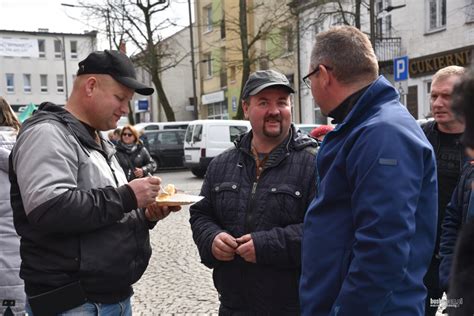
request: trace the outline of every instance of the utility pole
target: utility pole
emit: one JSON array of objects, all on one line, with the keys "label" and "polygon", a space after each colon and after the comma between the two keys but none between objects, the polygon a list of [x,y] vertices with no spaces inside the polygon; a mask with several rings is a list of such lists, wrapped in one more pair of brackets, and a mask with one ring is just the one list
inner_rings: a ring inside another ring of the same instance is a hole
[{"label": "utility pole", "polygon": [[197,102],[196,83],[196,75],[195,77],[196,71],[195,66],[194,45],[194,39],[192,23],[192,15],[191,4],[191,0],[188,0],[189,25],[190,34],[191,56],[192,79],[193,91],[193,99],[194,115],[194,119],[198,119],[198,106]]}]

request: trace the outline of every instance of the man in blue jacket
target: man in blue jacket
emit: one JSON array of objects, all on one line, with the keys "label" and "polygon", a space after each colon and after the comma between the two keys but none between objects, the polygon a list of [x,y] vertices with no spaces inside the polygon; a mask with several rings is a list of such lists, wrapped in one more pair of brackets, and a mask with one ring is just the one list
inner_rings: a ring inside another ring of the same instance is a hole
[{"label": "man in blue jacket", "polygon": [[305,216],[302,247],[302,274],[300,282],[300,297],[302,314],[314,316],[323,315],[423,315],[426,292],[423,282],[434,248],[437,218],[437,187],[435,158],[431,146],[415,120],[400,102],[396,89],[382,76],[378,77],[378,65],[373,49],[367,36],[354,27],[342,26],[318,34],[311,56],[309,74],[304,78],[323,114],[332,117],[338,127],[326,135],[317,157],[318,191]]}]

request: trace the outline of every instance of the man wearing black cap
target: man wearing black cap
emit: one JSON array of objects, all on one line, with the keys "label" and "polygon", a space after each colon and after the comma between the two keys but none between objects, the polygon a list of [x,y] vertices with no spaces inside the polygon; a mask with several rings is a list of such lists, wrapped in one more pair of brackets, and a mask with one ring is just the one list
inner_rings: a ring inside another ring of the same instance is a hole
[{"label": "man wearing black cap", "polygon": [[284,75],[271,70],[252,73],[242,91],[244,116],[251,122],[252,130],[239,138],[235,143],[235,147],[214,158],[207,171],[201,192],[204,199],[190,207],[190,219],[194,240],[197,245],[202,261],[207,267],[214,269],[213,276],[220,300],[220,315],[299,315],[298,284],[300,268],[302,225],[305,211],[315,193],[315,155],[317,143],[311,138],[298,132],[291,123],[291,94],[295,92]]},{"label": "man wearing black cap", "polygon": [[180,208],[159,207],[154,203],[162,180],[156,177],[140,178],[127,183],[124,173],[114,155],[115,151],[110,143],[99,137],[98,131],[116,128],[119,118],[128,113],[128,103],[135,92],[146,95],[153,93],[153,89],[138,82],[130,58],[117,51],[92,52],[86,59],[80,62],[72,93],[67,104],[64,108],[45,102],[33,116],[23,124],[10,158],[11,199],[16,230],[21,237],[21,251],[22,262],[20,276],[25,280],[25,289],[28,299],[26,309],[29,315],[71,315],[80,310],[85,315],[109,314],[118,315],[131,315],[130,298],[133,292],[131,285],[139,279],[147,266],[151,253],[148,231],[161,219]]}]

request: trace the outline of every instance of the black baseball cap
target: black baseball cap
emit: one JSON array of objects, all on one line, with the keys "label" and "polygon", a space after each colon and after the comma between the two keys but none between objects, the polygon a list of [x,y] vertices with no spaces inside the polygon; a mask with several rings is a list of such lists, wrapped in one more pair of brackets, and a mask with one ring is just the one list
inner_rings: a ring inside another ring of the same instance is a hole
[{"label": "black baseball cap", "polygon": [[261,70],[255,72],[250,75],[242,91],[242,99],[246,100],[251,96],[258,94],[261,91],[266,88],[276,86],[281,86],[287,89],[290,94],[295,92],[285,75],[273,70]]},{"label": "black baseball cap", "polygon": [[144,95],[153,95],[154,89],[141,83],[136,80],[136,75],[134,66],[129,57],[119,51],[113,50],[105,50],[103,51],[97,51],[90,53],[84,61],[79,62],[79,68],[77,72],[77,76],[88,74],[107,74],[114,78],[117,81],[127,87],[132,89],[139,94]]}]

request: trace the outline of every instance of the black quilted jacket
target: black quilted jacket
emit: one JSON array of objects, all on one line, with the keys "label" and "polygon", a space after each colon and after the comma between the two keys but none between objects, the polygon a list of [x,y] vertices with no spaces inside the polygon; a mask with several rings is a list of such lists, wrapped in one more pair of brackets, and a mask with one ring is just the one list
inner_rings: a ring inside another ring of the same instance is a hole
[{"label": "black quilted jacket", "polygon": [[[222,307],[228,310],[250,313],[279,315],[283,314],[294,315],[299,314],[298,284],[300,275],[302,224],[306,210],[316,192],[316,177],[315,172],[317,144],[313,139],[299,133],[292,127],[288,139],[272,152],[258,181],[256,181],[256,163],[250,152],[252,133],[248,133],[236,142],[236,147],[227,151],[212,160],[207,172],[200,194],[206,198],[190,207],[190,220],[194,240],[197,245],[202,261],[208,268],[214,268],[213,275],[214,283],[218,291]],[[211,252],[211,247],[214,237],[224,230],[236,238],[250,232],[254,242],[257,260],[257,264],[247,263],[237,255],[233,261],[221,262],[214,258]]]}]

